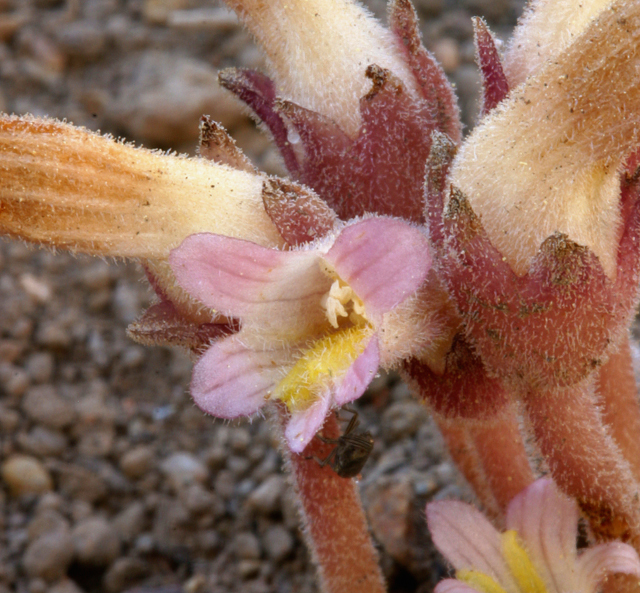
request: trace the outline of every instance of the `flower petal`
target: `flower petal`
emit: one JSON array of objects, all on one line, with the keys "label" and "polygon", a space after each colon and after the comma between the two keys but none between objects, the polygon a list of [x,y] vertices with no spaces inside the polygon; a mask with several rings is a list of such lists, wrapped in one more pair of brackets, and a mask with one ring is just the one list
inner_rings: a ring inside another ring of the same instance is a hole
[{"label": "flower petal", "polygon": [[502,555],[502,545],[500,535],[482,513],[470,505],[456,501],[437,501],[427,505],[427,519],[433,542],[438,549],[453,566],[457,570],[469,569],[482,572],[501,584],[508,591],[518,591]]},{"label": "flower petal", "polygon": [[629,545],[615,541],[596,546],[588,549],[579,557],[577,574],[581,580],[579,584],[581,593],[593,593],[605,577],[611,573],[621,573],[634,575],[640,578],[640,560],[636,551]]},{"label": "flower petal", "polygon": [[338,408],[358,398],[362,395],[378,372],[380,358],[378,340],[374,335],[364,350],[351,366],[335,388],[333,395],[333,401]]},{"label": "flower petal", "polygon": [[577,558],[576,541],[579,514],[576,502],[560,492],[551,479],[539,479],[514,498],[508,506],[506,521],[507,529],[512,529],[518,532],[536,568],[552,591],[578,591],[577,575],[572,568]]},{"label": "flower petal", "polygon": [[253,414],[265,403],[265,399],[282,375],[282,366],[287,364],[289,355],[284,351],[273,350],[262,352],[252,350],[242,345],[242,332],[214,344],[199,360],[194,368],[191,386],[191,394],[196,404],[205,412],[220,418],[234,418]]},{"label": "flower petal", "polygon": [[285,429],[285,437],[290,448],[295,453],[301,453],[321,428],[331,408],[331,400],[330,393],[326,392],[320,397],[309,407],[303,410],[299,410],[292,412],[291,417]]},{"label": "flower petal", "polygon": [[285,431],[285,436],[292,451],[299,453],[305,448],[322,426],[327,415],[332,408],[342,406],[356,399],[361,396],[377,373],[379,364],[379,351],[377,339],[374,335],[363,351],[343,375],[330,382],[330,386],[323,391],[312,405],[306,408],[292,411],[291,418]]},{"label": "flower petal", "polygon": [[426,237],[416,228],[400,220],[384,218],[371,218],[346,227],[342,231],[325,257],[344,281],[350,285],[365,305],[367,316],[379,322],[376,318],[390,310],[416,291],[424,281],[431,266],[431,258]]},{"label": "flower petal", "polygon": [[434,590],[434,593],[478,593],[477,589],[474,588],[456,579],[444,579],[438,583]]},{"label": "flower petal", "polygon": [[186,291],[206,305],[230,316],[242,318],[243,327],[254,326],[263,334],[268,334],[275,338],[294,340],[304,336],[325,322],[324,312],[319,305],[322,295],[330,288],[330,280],[321,272],[317,251],[279,251],[262,247],[250,242],[213,234],[204,233],[190,236],[176,249],[171,252],[170,261],[178,282]]}]

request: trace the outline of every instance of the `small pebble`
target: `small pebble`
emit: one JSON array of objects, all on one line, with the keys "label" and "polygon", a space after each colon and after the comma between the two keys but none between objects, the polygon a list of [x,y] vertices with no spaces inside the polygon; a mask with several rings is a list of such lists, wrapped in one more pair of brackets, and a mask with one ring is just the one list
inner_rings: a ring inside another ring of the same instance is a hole
[{"label": "small pebble", "polygon": [[162,461],[160,467],[162,471],[167,477],[173,488],[177,490],[185,486],[195,482],[203,483],[208,477],[208,470],[205,464],[191,454],[182,452],[174,454]]},{"label": "small pebble", "polygon": [[74,554],[74,549],[70,534],[62,529],[42,536],[29,545],[22,560],[23,569],[28,576],[34,578],[41,578],[49,582],[54,582],[65,576],[68,567],[72,562]]},{"label": "small pebble", "polygon": [[53,387],[49,385],[42,385],[30,388],[25,395],[22,401],[22,409],[33,421],[47,427],[55,429],[61,429],[71,424],[75,418],[75,411],[72,403],[59,395]]},{"label": "small pebble", "polygon": [[224,499],[230,499],[235,490],[235,479],[233,473],[228,470],[222,470],[217,473],[214,482],[214,492]]},{"label": "small pebble", "polygon": [[42,324],[36,335],[36,340],[39,345],[46,348],[63,350],[69,347],[72,342],[72,336],[68,328],[56,321],[50,321]]},{"label": "small pebble", "polygon": [[182,490],[181,491],[181,498],[186,509],[192,513],[197,514],[203,513],[214,509],[221,506],[221,503],[213,493],[207,490],[200,484],[194,483]]},{"label": "small pebble", "polygon": [[392,442],[400,439],[413,436],[423,423],[427,421],[429,415],[425,407],[417,402],[409,400],[393,403],[383,414],[380,423],[384,439]]},{"label": "small pebble", "polygon": [[20,416],[18,412],[14,410],[8,409],[0,405],[0,433],[13,433],[19,424],[20,420]]},{"label": "small pebble", "polygon": [[268,529],[263,536],[263,541],[266,552],[270,559],[277,563],[281,562],[293,551],[294,539],[290,532],[281,525],[274,525]]},{"label": "small pebble", "polygon": [[147,473],[155,465],[155,457],[153,448],[145,445],[140,445],[126,452],[120,459],[120,468],[127,477],[131,479],[138,479]]},{"label": "small pebble", "polygon": [[278,475],[272,475],[265,480],[259,487],[249,494],[246,505],[260,513],[265,514],[272,513],[280,509],[280,503],[285,484],[282,476]]},{"label": "small pebble", "polygon": [[21,448],[28,453],[39,457],[58,456],[62,454],[68,446],[68,442],[65,436],[60,432],[41,426],[36,426],[28,433],[21,432],[17,436],[17,441]]},{"label": "small pebble", "polygon": [[37,278],[30,273],[26,273],[21,276],[19,280],[21,286],[25,293],[35,300],[38,304],[43,304],[49,301],[52,294],[52,290],[50,284],[45,280],[41,278]]},{"label": "small pebble", "polygon": [[46,593],[47,589],[47,584],[44,580],[39,578],[35,578],[30,580],[28,584],[28,593]]},{"label": "small pebble", "polygon": [[107,493],[107,487],[105,481],[97,474],[83,467],[73,464],[61,464],[57,466],[59,488],[62,493],[78,502],[93,503],[103,498]]},{"label": "small pebble", "polygon": [[54,532],[61,531],[70,532],[70,527],[69,522],[57,511],[51,509],[40,512],[29,524],[28,529],[29,540],[34,541],[43,536]]},{"label": "small pebble", "polygon": [[141,534],[145,526],[147,513],[144,503],[139,501],[135,501],[117,515],[113,520],[113,526],[120,539],[126,543],[131,543]]},{"label": "small pebble", "polygon": [[52,587],[48,589],[48,593],[84,593],[82,589],[71,579],[65,579]]},{"label": "small pebble", "polygon": [[260,571],[262,563],[258,560],[252,560],[249,559],[245,560],[241,560],[238,562],[237,569],[239,576],[243,579],[250,579],[256,576]]},{"label": "small pebble", "polygon": [[132,586],[138,581],[146,576],[149,571],[149,567],[147,563],[140,559],[135,557],[121,557],[114,562],[109,568],[105,574],[103,580],[104,587],[107,593],[119,593]]},{"label": "small pebble", "polygon": [[73,529],[71,534],[77,560],[84,564],[99,566],[108,566],[120,555],[121,543],[114,526],[101,518],[94,517],[81,522]]},{"label": "small pebble", "polygon": [[114,444],[115,432],[113,427],[100,427],[86,432],[81,438],[78,444],[78,452],[82,455],[88,457],[107,457],[111,452]]},{"label": "small pebble", "polygon": [[451,73],[457,70],[460,65],[460,52],[458,43],[454,39],[445,37],[437,41],[432,48],[433,54],[445,71],[447,73]]},{"label": "small pebble", "polygon": [[261,555],[261,547],[258,539],[252,532],[242,532],[235,536],[232,543],[232,548],[236,556],[241,559],[259,559]]},{"label": "small pebble", "polygon": [[4,482],[9,488],[11,492],[14,496],[19,496],[25,494],[37,494],[46,492],[53,489],[53,482],[48,471],[40,461],[33,457],[22,455],[13,455],[6,460],[2,465],[0,469],[0,474]]},{"label": "small pebble", "polygon": [[53,355],[49,352],[35,352],[27,359],[25,367],[30,379],[34,383],[45,383],[51,380],[53,375],[55,362]]}]

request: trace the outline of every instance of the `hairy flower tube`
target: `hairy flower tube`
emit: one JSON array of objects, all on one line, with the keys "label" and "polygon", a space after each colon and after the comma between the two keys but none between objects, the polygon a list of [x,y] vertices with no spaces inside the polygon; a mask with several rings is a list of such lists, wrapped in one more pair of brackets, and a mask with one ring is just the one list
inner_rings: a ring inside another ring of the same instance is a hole
[{"label": "hairy flower tube", "polygon": [[301,452],[322,426],[329,411],[360,397],[381,366],[388,368],[406,356],[427,349],[436,332],[428,310],[416,296],[431,266],[427,240],[419,229],[399,220],[374,217],[350,223],[316,242],[294,251],[280,251],[219,235],[201,234],[190,236],[169,257],[177,282],[193,297],[222,315],[241,320],[240,332],[212,344],[195,366],[190,392],[202,410],[218,417],[229,418],[256,413],[268,400],[284,401],[291,415],[285,433],[291,451]]},{"label": "hairy flower tube", "polygon": [[631,546],[618,542],[605,543],[577,551],[576,544],[578,529],[579,511],[574,501],[561,493],[550,479],[543,478],[535,482],[511,501],[506,514],[506,531],[499,533],[478,510],[468,504],[452,501],[438,501],[427,505],[427,521],[435,545],[455,569],[455,579],[442,580],[434,590],[438,593],[595,593],[610,574],[620,573],[640,577],[640,558]]}]

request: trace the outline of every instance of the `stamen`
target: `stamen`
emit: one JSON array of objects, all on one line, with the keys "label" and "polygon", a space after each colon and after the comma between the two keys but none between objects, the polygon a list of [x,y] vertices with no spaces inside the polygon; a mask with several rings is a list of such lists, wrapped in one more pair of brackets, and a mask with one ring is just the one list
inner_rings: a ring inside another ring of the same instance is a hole
[{"label": "stamen", "polygon": [[350,286],[337,278],[332,284],[330,290],[322,299],[321,304],[326,312],[327,318],[332,327],[337,329],[339,325],[338,317],[348,317],[353,324],[360,324],[366,322],[365,308],[363,303]]}]

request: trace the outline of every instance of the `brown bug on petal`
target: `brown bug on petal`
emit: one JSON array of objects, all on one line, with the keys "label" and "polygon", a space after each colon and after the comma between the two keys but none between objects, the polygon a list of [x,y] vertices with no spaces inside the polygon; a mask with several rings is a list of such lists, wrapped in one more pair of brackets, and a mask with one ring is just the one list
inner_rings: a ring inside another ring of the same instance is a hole
[{"label": "brown bug on petal", "polygon": [[367,460],[373,448],[374,442],[370,432],[354,432],[359,423],[357,411],[346,407],[342,408],[353,415],[343,435],[335,439],[326,438],[320,435],[315,435],[324,443],[337,445],[323,461],[316,456],[306,458],[316,460],[322,468],[328,464],[338,476],[345,478],[351,478],[359,475]]}]

